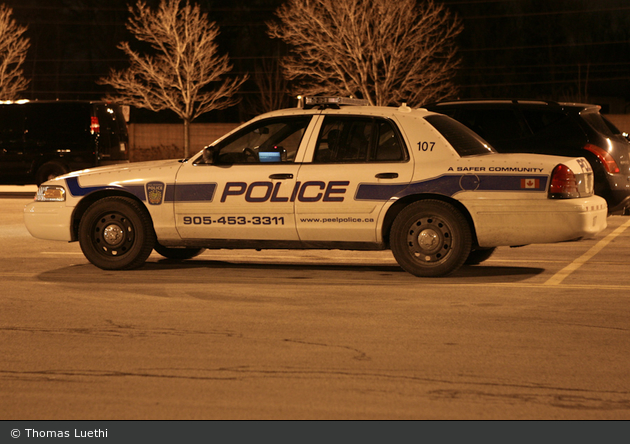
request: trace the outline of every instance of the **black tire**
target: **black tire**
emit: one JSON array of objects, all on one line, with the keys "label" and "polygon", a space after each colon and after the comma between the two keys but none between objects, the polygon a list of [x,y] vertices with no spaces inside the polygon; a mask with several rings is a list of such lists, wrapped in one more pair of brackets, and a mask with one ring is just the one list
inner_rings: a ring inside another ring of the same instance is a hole
[{"label": "black tire", "polygon": [[112,196],[97,201],[90,206],[81,219],[79,227],[79,240],[82,251],[90,262],[101,269],[112,270],[134,269],[143,265],[151,253],[156,242],[155,235],[150,215],[140,204],[131,198]]},{"label": "black tire", "polygon": [[466,265],[477,265],[481,263],[490,258],[495,251],[496,247],[490,248],[482,248],[471,251],[468,257],[464,263]]},{"label": "black tire", "polygon": [[68,168],[64,165],[60,163],[56,162],[48,162],[39,167],[35,175],[35,178],[37,186],[41,185],[42,183],[68,172]]},{"label": "black tire", "polygon": [[470,254],[472,241],[471,231],[467,221],[461,213],[450,204],[435,200],[426,200],[413,203],[403,209],[394,221],[390,235],[390,245],[395,258],[402,268],[411,274],[422,277],[436,277],[451,274],[461,267]]},{"label": "black tire", "polygon": [[156,242],[154,246],[155,251],[159,254],[166,258],[176,260],[184,260],[193,258],[201,254],[206,248],[172,248],[166,247]]}]

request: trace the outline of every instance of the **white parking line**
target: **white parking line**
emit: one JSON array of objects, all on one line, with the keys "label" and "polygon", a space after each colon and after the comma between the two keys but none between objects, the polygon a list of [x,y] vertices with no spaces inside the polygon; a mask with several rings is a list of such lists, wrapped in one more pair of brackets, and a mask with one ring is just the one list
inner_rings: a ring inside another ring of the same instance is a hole
[{"label": "white parking line", "polygon": [[585,253],[546,281],[544,285],[548,285],[548,286],[560,284],[563,280],[589,260],[605,247],[613,240],[627,229],[630,225],[630,219],[620,226],[611,233],[601,240]]},{"label": "white parking line", "polygon": [[45,252],[40,252],[41,254],[46,255],[83,255],[83,253],[81,252],[63,252],[51,251],[47,251]]}]

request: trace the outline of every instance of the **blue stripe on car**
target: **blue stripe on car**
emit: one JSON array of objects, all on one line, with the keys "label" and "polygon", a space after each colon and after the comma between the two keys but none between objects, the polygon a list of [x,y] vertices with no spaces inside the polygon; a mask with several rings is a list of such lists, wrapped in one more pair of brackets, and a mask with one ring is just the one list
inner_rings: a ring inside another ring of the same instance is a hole
[{"label": "blue stripe on car", "polygon": [[217,183],[198,183],[196,184],[177,184],[176,186],[170,185],[166,186],[165,202],[180,202],[203,201],[212,201],[217,187]]},{"label": "blue stripe on car", "polygon": [[[203,201],[212,201],[217,187],[217,183],[200,183],[196,184],[182,184],[175,186],[167,183],[164,196],[164,202],[180,202]],[[145,185],[106,185],[83,187],[78,183],[78,177],[71,177],[66,180],[70,194],[75,197],[83,197],[93,192],[107,189],[114,190],[124,190],[132,194],[141,200],[146,202],[146,196]]]},{"label": "blue stripe on car", "polygon": [[[484,175],[467,174],[463,175],[447,175],[424,181],[414,182],[408,185],[402,184],[360,184],[355,197],[356,200],[371,200],[380,201],[387,200],[393,197],[400,198],[413,194],[432,193],[452,196],[459,192],[466,191],[507,191],[538,192],[545,191],[548,177],[542,175],[516,176]],[[522,179],[538,179],[538,187],[524,188],[522,184]]]},{"label": "blue stripe on car", "polygon": [[[355,195],[355,200],[363,200],[384,201],[394,197],[401,198],[414,194],[431,193],[452,196],[459,192],[466,191],[503,191],[542,192],[546,190],[548,176],[540,175],[518,176],[485,175],[465,174],[463,175],[445,175],[433,179],[405,184],[360,184]],[[217,188],[217,183],[198,183],[194,184],[167,184],[164,196],[164,202],[175,202],[212,201]],[[146,201],[145,185],[111,185],[83,187],[78,184],[78,176],[65,179],[71,195],[77,197],[85,196],[95,191],[110,189],[124,190],[136,196],[142,201]],[[522,185],[523,179],[536,179],[538,186],[526,188]]]},{"label": "blue stripe on car", "polygon": [[118,190],[124,190],[132,194],[141,200],[146,202],[146,194],[144,184],[140,185],[127,185],[123,186],[119,185],[110,185],[100,186],[82,187],[78,182],[78,177],[71,177],[66,179],[66,181],[70,194],[75,197],[83,197],[93,192],[107,189]]}]

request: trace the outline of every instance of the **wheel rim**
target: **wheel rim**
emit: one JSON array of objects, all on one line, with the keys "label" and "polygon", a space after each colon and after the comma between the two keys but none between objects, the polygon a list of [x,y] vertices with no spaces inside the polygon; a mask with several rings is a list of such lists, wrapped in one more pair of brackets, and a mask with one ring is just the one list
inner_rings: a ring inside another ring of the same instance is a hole
[{"label": "wheel rim", "polygon": [[102,255],[110,257],[118,257],[128,252],[134,244],[135,238],[135,229],[129,218],[120,213],[115,212],[108,213],[99,218],[94,225],[92,240],[94,246]]},{"label": "wheel rim", "polygon": [[452,230],[444,220],[434,216],[428,216],[419,219],[411,225],[407,237],[407,244],[411,255],[414,259],[423,263],[435,263],[443,261],[452,250]]}]

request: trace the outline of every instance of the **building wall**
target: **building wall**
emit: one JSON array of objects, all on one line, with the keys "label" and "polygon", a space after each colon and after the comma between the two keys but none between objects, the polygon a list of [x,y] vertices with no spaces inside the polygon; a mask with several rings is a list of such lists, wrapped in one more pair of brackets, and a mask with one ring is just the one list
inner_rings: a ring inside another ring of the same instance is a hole
[{"label": "building wall", "polygon": [[[130,161],[159,160],[157,159],[184,158],[184,124],[128,124],[130,147]],[[241,124],[235,123],[220,123],[198,124],[192,123],[191,128],[191,143],[189,155],[196,153],[233,129]]]},{"label": "building wall", "polygon": [[630,134],[630,114],[606,114],[605,117],[609,120],[621,131]]},{"label": "building wall", "polygon": [[[130,148],[130,161],[136,161],[179,158],[184,158],[184,143],[183,124],[129,124]],[[238,123],[218,123],[196,124],[192,123],[191,128],[191,146],[189,155],[196,153],[241,124]],[[630,114],[606,114],[606,117],[622,131],[630,134]]]}]

